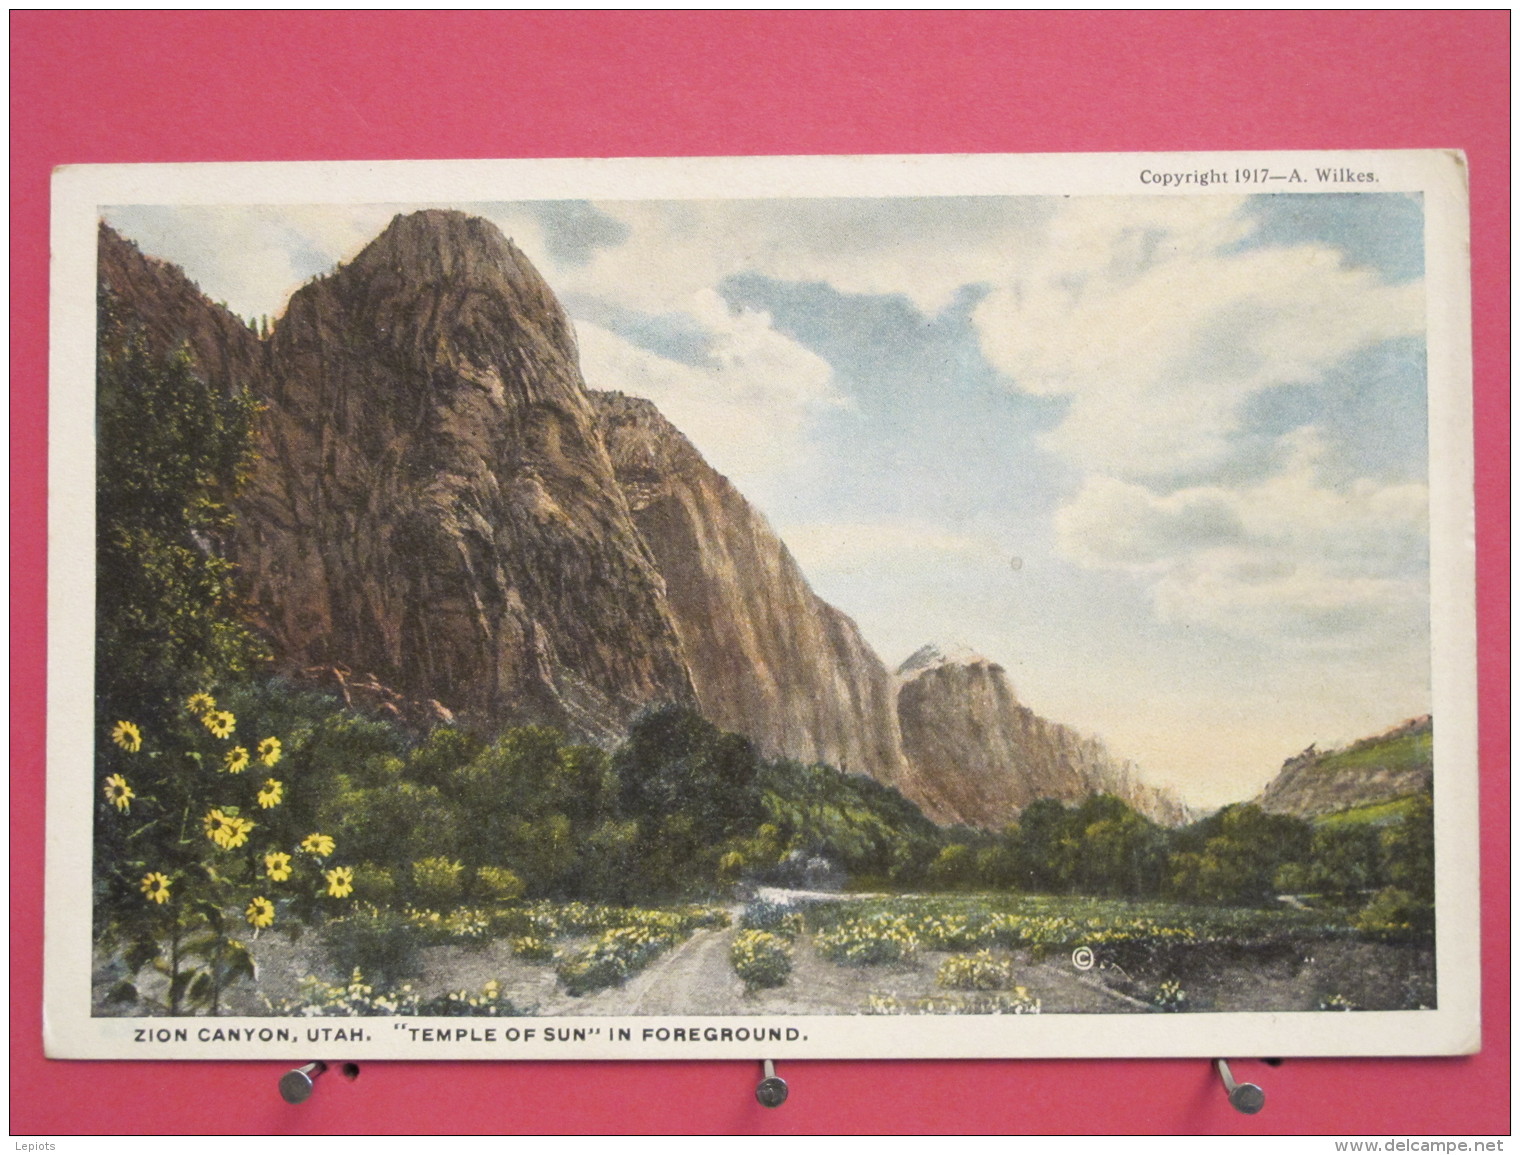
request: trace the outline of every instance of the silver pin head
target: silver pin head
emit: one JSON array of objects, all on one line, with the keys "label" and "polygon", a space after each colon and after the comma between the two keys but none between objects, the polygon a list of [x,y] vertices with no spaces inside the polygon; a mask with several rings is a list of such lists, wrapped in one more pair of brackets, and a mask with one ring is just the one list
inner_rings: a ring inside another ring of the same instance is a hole
[{"label": "silver pin head", "polygon": [[1262,1110],[1265,1100],[1265,1092],[1258,1086],[1251,1083],[1236,1083],[1227,1061],[1219,1059],[1215,1061],[1216,1069],[1225,1087],[1229,1103],[1238,1111],[1245,1114],[1255,1114]]},{"label": "silver pin head", "polygon": [[279,1090],[282,1098],[288,1103],[295,1105],[305,1102],[311,1095],[314,1088],[315,1077],[327,1069],[324,1063],[316,1062],[286,1072],[280,1079]]},{"label": "silver pin head", "polygon": [[1251,1083],[1242,1083],[1235,1086],[1229,1093],[1229,1100],[1232,1106],[1238,1111],[1245,1114],[1254,1114],[1260,1112],[1264,1106],[1265,1094],[1261,1087]]},{"label": "silver pin head", "polygon": [[770,1108],[777,1108],[786,1101],[788,1094],[788,1087],[784,1080],[775,1076],[770,1076],[761,1080],[756,1088],[756,1098],[761,1105]]}]

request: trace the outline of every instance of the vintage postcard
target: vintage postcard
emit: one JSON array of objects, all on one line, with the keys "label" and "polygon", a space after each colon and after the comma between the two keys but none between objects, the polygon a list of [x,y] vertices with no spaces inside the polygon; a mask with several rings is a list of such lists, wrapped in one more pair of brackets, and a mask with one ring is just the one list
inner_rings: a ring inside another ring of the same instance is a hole
[{"label": "vintage postcard", "polygon": [[78,167],[54,177],[46,1044],[52,1057],[505,1059],[1430,1054],[1479,1046],[1470,329],[1466,173],[1458,153],[1382,153],[790,158]]}]

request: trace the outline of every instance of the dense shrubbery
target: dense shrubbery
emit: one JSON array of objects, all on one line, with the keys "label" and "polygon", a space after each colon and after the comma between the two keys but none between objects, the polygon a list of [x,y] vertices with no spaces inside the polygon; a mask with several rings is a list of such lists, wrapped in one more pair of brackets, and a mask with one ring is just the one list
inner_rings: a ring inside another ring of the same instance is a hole
[{"label": "dense shrubbery", "polygon": [[891,914],[877,914],[864,918],[843,920],[831,929],[819,931],[814,937],[814,945],[819,954],[832,961],[861,966],[911,962],[916,957],[921,941],[911,920]]},{"label": "dense shrubbery", "polygon": [[792,967],[792,947],[789,938],[765,931],[749,929],[740,931],[731,942],[729,955],[730,963],[748,991],[783,986],[790,974]]},{"label": "dense shrubbery", "polygon": [[643,926],[625,926],[606,931],[588,946],[565,956],[556,970],[560,982],[569,995],[580,996],[609,986],[620,985],[658,955],[669,949],[687,935],[674,929]]}]

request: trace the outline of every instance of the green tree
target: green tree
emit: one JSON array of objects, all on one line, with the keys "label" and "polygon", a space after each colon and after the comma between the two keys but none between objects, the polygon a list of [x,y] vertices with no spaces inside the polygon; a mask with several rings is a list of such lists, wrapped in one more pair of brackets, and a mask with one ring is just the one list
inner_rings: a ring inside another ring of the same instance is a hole
[{"label": "green tree", "polygon": [[1170,887],[1178,896],[1196,901],[1248,905],[1269,902],[1275,896],[1277,875],[1284,865],[1306,859],[1313,837],[1310,823],[1292,816],[1268,813],[1252,803],[1230,805],[1177,834],[1169,865]]},{"label": "green tree", "polygon": [[943,848],[929,868],[928,875],[931,882],[940,887],[958,887],[976,882],[976,856],[971,847],[963,843],[952,843]]},{"label": "green tree", "polygon": [[251,668],[263,654],[260,644],[239,617],[231,564],[223,552],[233,524],[230,505],[252,462],[255,403],[245,392],[230,392],[200,374],[186,349],[169,356],[156,355],[142,331],[124,322],[108,291],[103,290],[98,301],[97,376],[97,606],[96,693],[100,722],[129,717],[145,724],[165,720],[190,693],[212,687]]},{"label": "green tree", "polygon": [[751,742],[743,736],[722,731],[695,712],[679,707],[668,707],[647,714],[636,722],[627,741],[616,753],[613,770],[620,786],[622,812],[628,817],[659,820],[678,814],[690,820],[692,837],[701,845],[714,846],[730,837],[751,834],[764,817],[756,782],[761,763]]},{"label": "green tree", "polygon": [[1079,887],[1086,893],[1137,897],[1159,893],[1164,872],[1167,844],[1165,833],[1154,823],[1125,806],[1124,812],[1092,822],[1084,829],[1081,842],[1082,854],[1076,871]]},{"label": "green tree", "polygon": [[1334,894],[1352,894],[1380,889],[1386,879],[1383,865],[1381,829],[1369,823],[1337,823],[1319,826],[1313,833],[1308,860],[1315,892]]},{"label": "green tree", "polygon": [[1384,871],[1391,883],[1425,903],[1434,902],[1434,836],[1432,796],[1427,792],[1416,797],[1400,822],[1382,831],[1380,841]]},{"label": "green tree", "polygon": [[1070,826],[1070,816],[1066,807],[1056,799],[1042,798],[1036,800],[1023,810],[1017,827],[1016,858],[1020,885],[1024,889],[1035,892],[1048,892],[1063,888],[1061,843]]}]

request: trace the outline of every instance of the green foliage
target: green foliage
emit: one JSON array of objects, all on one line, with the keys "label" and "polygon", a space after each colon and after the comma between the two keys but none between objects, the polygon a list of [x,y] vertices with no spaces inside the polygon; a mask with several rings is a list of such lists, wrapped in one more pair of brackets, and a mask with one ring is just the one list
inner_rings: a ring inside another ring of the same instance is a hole
[{"label": "green foliage", "polygon": [[1348,824],[1368,824],[1381,827],[1397,823],[1418,808],[1423,795],[1416,794],[1378,801],[1313,818],[1315,828]]},{"label": "green foliage", "polygon": [[994,894],[969,894],[860,899],[812,904],[806,910],[807,926],[821,938],[847,928],[849,941],[880,935],[913,941],[918,949],[955,951],[995,947],[1030,949],[1035,955],[1069,951],[1080,945],[1107,952],[1128,944],[1176,943],[1191,949],[1213,943],[1257,943],[1345,933],[1348,925],[1334,913],[1286,909],[1233,908],[1122,899]]},{"label": "green foliage", "polygon": [[476,871],[476,885],[485,897],[501,902],[510,901],[521,898],[525,891],[523,880],[514,872],[506,868],[491,866],[481,866]]},{"label": "green foliage", "polygon": [[355,871],[355,896],[360,900],[371,905],[383,907],[391,905],[397,894],[397,885],[393,870],[371,863],[363,863]]},{"label": "green foliage", "polygon": [[1161,983],[1152,998],[1152,1004],[1159,1012],[1174,1013],[1186,1010],[1188,1006],[1188,995],[1178,982],[1173,980],[1166,980]]},{"label": "green foliage", "polygon": [[[456,812],[470,817],[459,825],[469,833],[459,844],[459,854],[472,865],[507,866],[521,878],[529,894],[601,893],[594,884],[611,882],[589,846],[611,817],[617,793],[607,754],[593,747],[569,743],[561,733],[546,727],[524,727],[508,731],[494,742],[477,748],[469,759],[448,772]],[[422,751],[424,774],[437,778],[440,762],[457,760],[471,749],[470,741],[434,739],[437,749]]]},{"label": "green foliage", "polygon": [[740,918],[740,928],[747,930],[762,930],[789,940],[793,939],[804,930],[803,917],[796,907],[789,904],[758,901],[746,906]]},{"label": "green foliage", "polygon": [[109,292],[102,290],[97,309],[97,630],[96,691],[100,722],[123,716],[158,727],[186,695],[251,669],[263,656],[262,648],[238,617],[232,565],[220,550],[233,525],[228,504],[243,482],[252,459],[252,431],[256,405],[248,395],[229,393],[199,373],[187,351],[168,357],[154,355],[144,334],[123,321]]},{"label": "green foliage", "polygon": [[1178,833],[1175,843],[1179,848],[1170,858],[1171,890],[1180,897],[1196,901],[1236,904],[1262,904],[1275,900],[1277,872],[1287,863],[1305,859],[1313,837],[1311,824],[1291,816],[1266,813],[1252,803],[1230,806]]},{"label": "green foliage", "polygon": [[1018,822],[978,850],[974,884],[1036,891],[1141,897],[1159,893],[1164,886],[1171,833],[1132,809],[1123,800],[1111,795],[1095,795],[1070,808],[1055,799],[1038,799],[1024,810]]},{"label": "green foliage", "polygon": [[490,1017],[513,1017],[522,1014],[507,996],[502,993],[497,980],[489,980],[478,994],[463,990],[452,991],[440,996],[420,1001],[414,1013],[420,1016],[455,1017],[473,1016]]},{"label": "green foliage", "polygon": [[792,970],[792,950],[790,942],[782,936],[759,930],[741,930],[730,944],[729,958],[734,971],[744,983],[746,990],[752,993],[758,989],[779,987],[785,984]]},{"label": "green foliage", "polygon": [[452,906],[459,898],[462,892],[463,863],[442,857],[429,857],[413,863],[411,874],[412,887],[418,901],[429,908],[446,908]]},{"label": "green foliage", "polygon": [[329,922],[323,931],[323,944],[332,962],[341,973],[360,972],[373,976],[379,983],[391,985],[422,974],[421,950],[424,945],[422,931],[403,914],[388,909],[363,906],[357,908],[346,917]]},{"label": "green foliage", "polygon": [[1433,755],[1432,730],[1429,726],[1390,738],[1377,738],[1355,743],[1346,749],[1323,755],[1315,763],[1314,770],[1317,775],[1339,775],[1343,773],[1380,769],[1402,774],[1414,771],[1431,771]]},{"label": "green foliage", "polygon": [[1384,872],[1390,882],[1428,905],[1434,903],[1434,832],[1432,798],[1428,792],[1415,797],[1400,823],[1383,829],[1380,834],[1380,848],[1383,854]]},{"label": "green foliage", "polygon": [[833,929],[820,931],[814,936],[814,945],[820,955],[829,960],[849,965],[860,966],[911,963],[916,956],[921,941],[911,919],[898,915],[883,913],[861,918],[842,920]]},{"label": "green foliage", "polygon": [[975,853],[965,844],[953,843],[942,848],[927,872],[929,881],[939,887],[953,888],[962,885],[973,884],[977,881]]},{"label": "green foliage", "polygon": [[1359,823],[1323,825],[1314,829],[1308,859],[1310,892],[1327,894],[1351,894],[1373,890],[1383,884],[1385,878],[1381,831],[1375,826]]},{"label": "green foliage", "polygon": [[[119,952],[132,977],[149,967],[163,976],[162,1010],[171,1015],[199,1009],[218,1014],[225,987],[253,975],[245,938],[265,932],[298,934],[302,926],[348,909],[354,873],[329,836],[315,832],[302,816],[299,747],[266,728],[257,713],[238,715],[199,692],[154,712],[162,720],[153,726],[122,718],[107,728],[101,770],[109,770],[97,799],[96,876],[96,938],[104,950]],[[159,984],[130,982],[136,998],[145,999]]]},{"label": "green foliage", "polygon": [[419,746],[412,751],[407,760],[407,776],[420,785],[442,788],[451,787],[458,772],[481,754],[484,744],[477,736],[468,731],[450,726],[440,726],[431,731]]},{"label": "green foliage", "polygon": [[837,864],[854,877],[886,880],[905,885],[921,881],[941,850],[942,834],[916,807],[896,791],[864,776],[844,774],[830,767],[782,760],[765,764],[757,778],[767,822],[759,830],[773,829],[782,855],[757,848],[751,862],[777,861],[785,852],[798,852]]},{"label": "green foliage", "polygon": [[1398,887],[1391,886],[1380,890],[1357,916],[1355,922],[1357,929],[1370,938],[1393,939],[1430,935],[1434,928],[1434,908],[1432,903]]},{"label": "green foliage", "polygon": [[488,980],[477,995],[461,990],[422,1000],[407,983],[396,989],[377,991],[374,985],[365,981],[364,973],[356,967],[346,983],[329,984],[313,976],[302,981],[300,998],[293,1000],[282,1000],[281,1013],[312,1017],[426,1016],[431,1017],[469,1016],[499,1017],[514,1016],[521,1013],[503,993],[497,980]]},{"label": "green foliage", "polygon": [[694,834],[710,844],[747,831],[746,824],[759,824],[761,813],[753,786],[759,763],[750,740],[721,730],[695,712],[679,707],[667,707],[644,715],[635,724],[626,743],[620,749],[613,764],[620,787],[623,814],[635,817],[681,814],[691,818]]},{"label": "green foliage", "polygon": [[568,994],[577,997],[609,986],[620,985],[659,955],[687,937],[690,931],[677,925],[657,925],[645,924],[618,927],[605,932],[590,945],[565,957],[556,970],[559,981]]},{"label": "green foliage", "polygon": [[1168,840],[1165,832],[1153,822],[1125,807],[1087,824],[1083,829],[1081,854],[1076,855],[1070,873],[1077,889],[1092,894],[1138,896],[1158,893],[1164,877]]}]

